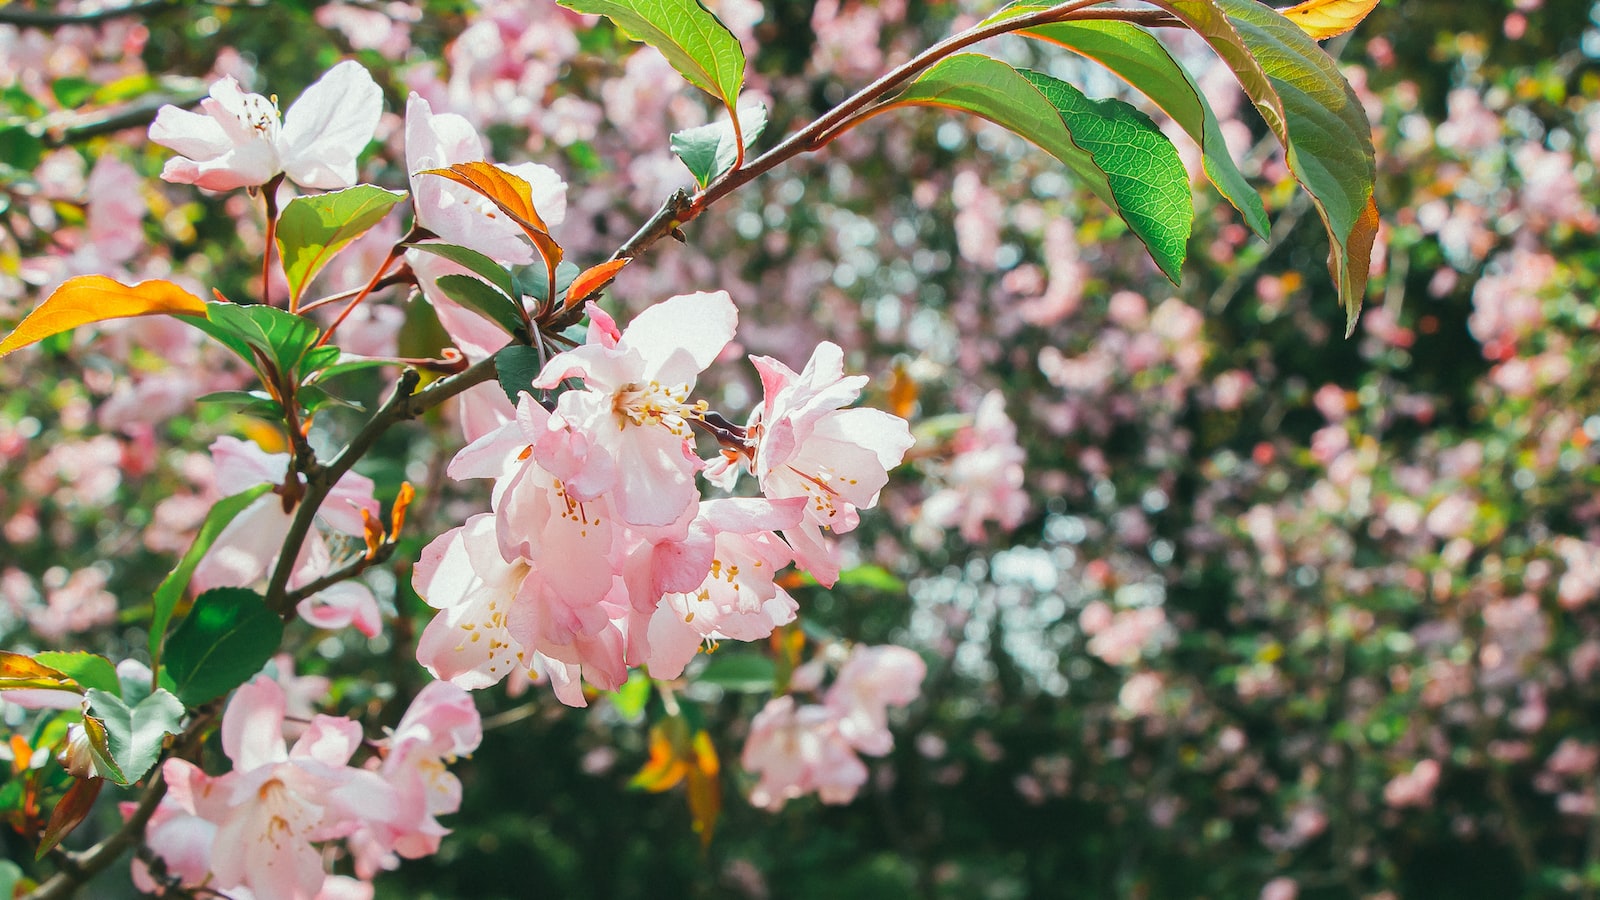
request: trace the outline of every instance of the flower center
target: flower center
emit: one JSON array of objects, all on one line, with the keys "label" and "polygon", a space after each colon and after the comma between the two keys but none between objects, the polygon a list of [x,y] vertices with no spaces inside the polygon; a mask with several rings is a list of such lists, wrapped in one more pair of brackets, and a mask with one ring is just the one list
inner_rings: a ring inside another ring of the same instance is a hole
[{"label": "flower center", "polygon": [[688,403],[690,387],[686,384],[668,387],[652,380],[646,386],[631,382],[618,390],[613,397],[613,411],[622,427],[631,424],[635,426],[663,426],[679,436],[689,436],[689,420],[702,418],[708,407],[704,400]]}]

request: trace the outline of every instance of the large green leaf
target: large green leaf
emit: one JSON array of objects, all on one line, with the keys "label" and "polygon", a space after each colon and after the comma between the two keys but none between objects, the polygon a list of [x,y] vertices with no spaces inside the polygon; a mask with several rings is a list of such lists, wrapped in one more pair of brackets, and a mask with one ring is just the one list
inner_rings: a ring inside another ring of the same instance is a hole
[{"label": "large green leaf", "polygon": [[580,13],[605,15],[629,36],[655,47],[687,81],[718,98],[731,113],[736,107],[736,99],[743,84],[746,60],[738,40],[717,17],[696,0],[558,0],[561,5]]},{"label": "large green leaf", "polygon": [[[704,188],[714,179],[730,169],[737,159],[738,147],[731,118],[673,133],[670,139],[671,150],[686,165],[700,187]],[[751,147],[767,125],[767,110],[763,103],[741,109],[739,120],[745,149]]]},{"label": "large green leaf", "polygon": [[131,708],[117,695],[91,688],[87,693],[90,712],[104,727],[107,747],[120,772],[106,773],[112,780],[124,785],[137,782],[152,768],[159,756],[165,734],[180,732],[185,710],[184,704],[174,695],[164,690],[155,691]]},{"label": "large green leaf", "polygon": [[268,484],[261,484],[239,493],[223,498],[213,505],[197,532],[194,540],[177,565],[158,586],[153,596],[149,644],[152,661],[151,670],[160,670],[162,644],[175,607],[187,588],[194,571],[219,535],[240,513],[274,486]]},{"label": "large green leaf", "polygon": [[1023,73],[1003,62],[980,54],[958,54],[933,65],[890,104],[937,106],[975,113],[1028,139],[1067,165],[1093,192],[1125,219],[1160,267],[1176,283],[1193,219],[1187,176],[1169,140],[1141,113],[1120,101],[1090,101],[1071,86],[1038,73]]},{"label": "large green leaf", "polygon": [[277,223],[276,241],[292,298],[297,302],[312,279],[341,250],[385,217],[406,195],[402,192],[392,192],[369,184],[362,184],[343,190],[294,198],[284,208]]},{"label": "large green leaf", "polygon": [[1330,235],[1330,266],[1347,318],[1347,333],[1354,330],[1367,282],[1372,244],[1377,226],[1377,211],[1371,200],[1376,168],[1370,126],[1361,103],[1333,60],[1298,26],[1256,0],[1153,0],[1202,36],[1229,66],[1284,148],[1290,169],[1309,194]]},{"label": "large green leaf", "polygon": [[1096,165],[1105,173],[1119,212],[1149,249],[1154,259],[1175,284],[1181,279],[1181,270],[1194,215],[1188,174],[1174,145],[1143,112],[1117,99],[1092,100],[1066,82],[1038,72],[1023,70],[1022,74],[1058,109],[1076,143],[1089,151]]},{"label": "large green leaf", "polygon": [[187,616],[165,643],[166,667],[173,680],[178,697],[188,706],[195,707],[225,694],[258,673],[280,646],[284,631],[282,620],[268,608],[260,594],[241,588],[217,588],[200,595]]},{"label": "large green leaf", "polygon": [[[1043,24],[1017,32],[1022,35],[1054,43],[1096,61],[1143,93],[1186,131],[1202,150],[1204,169],[1217,190],[1238,209],[1254,232],[1265,240],[1270,227],[1260,195],[1250,184],[1229,153],[1216,116],[1195,81],[1157,38],[1131,23],[1114,21],[1078,21]],[[1009,7],[1001,14],[1010,17],[1048,8],[1031,4]]]}]

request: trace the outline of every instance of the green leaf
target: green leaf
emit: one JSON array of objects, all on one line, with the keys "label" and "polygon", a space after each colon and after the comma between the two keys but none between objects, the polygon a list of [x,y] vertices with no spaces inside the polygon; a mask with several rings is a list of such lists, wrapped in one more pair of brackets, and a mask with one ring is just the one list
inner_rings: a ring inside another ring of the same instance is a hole
[{"label": "green leaf", "polygon": [[930,68],[893,101],[893,105],[937,106],[968,112],[986,118],[1032,141],[1058,159],[1125,220],[1169,278],[1177,283],[1192,220],[1192,208],[1187,177],[1174,147],[1145,116],[1121,101],[1091,101],[1069,85],[1037,73],[1021,72],[996,59],[978,54],[957,54]]},{"label": "green leaf", "polygon": [[[543,265],[535,266],[520,266],[512,271],[517,293],[528,296],[539,302],[548,300],[548,274]],[[564,295],[573,282],[581,272],[577,266],[570,262],[564,261],[557,265],[555,283],[557,296]]]},{"label": "green leaf", "polygon": [[[700,187],[704,188],[713,180],[731,169],[737,158],[737,145],[731,120],[720,121],[674,133],[670,139],[671,150],[688,168]],[[763,103],[740,110],[740,123],[744,145],[747,150],[753,145],[767,125],[767,110]]]},{"label": "green leaf", "polygon": [[0,160],[6,165],[20,171],[31,171],[38,166],[43,157],[44,146],[40,139],[28,131],[25,126],[18,125],[0,128]]},{"label": "green leaf", "polygon": [[904,593],[907,589],[905,582],[883,567],[874,565],[860,565],[842,570],[837,582],[837,586],[848,587],[857,587],[889,593]]},{"label": "green leaf", "polygon": [[398,365],[394,358],[376,357],[365,357],[353,354],[343,353],[337,362],[321,370],[317,374],[316,382],[321,383],[333,378],[354,372],[374,368]]},{"label": "green leaf", "polygon": [[1106,176],[1120,213],[1173,283],[1179,283],[1193,218],[1192,196],[1187,172],[1175,147],[1145,114],[1119,99],[1091,100],[1069,84],[1038,72],[1023,70],[1022,74],[1059,110],[1076,143],[1086,149]]},{"label": "green leaf", "polygon": [[655,47],[687,81],[718,98],[731,113],[743,83],[746,61],[739,42],[720,20],[696,0],[558,0],[561,5],[580,13],[605,15],[629,36]]},{"label": "green leaf", "polygon": [[87,694],[91,713],[104,725],[107,744],[111,756],[120,770],[120,777],[111,777],[113,781],[125,785],[139,781],[153,767],[159,756],[165,734],[179,734],[185,711],[184,704],[171,693],[161,690],[155,691],[131,709],[117,695],[91,688]]},{"label": "green leaf", "polygon": [[234,406],[234,412],[258,417],[271,421],[281,420],[284,408],[265,391],[217,391],[196,398],[196,403]]},{"label": "green leaf", "polygon": [[308,377],[320,371],[337,362],[341,356],[341,352],[338,347],[329,345],[314,347],[306,353],[301,362],[300,371],[302,378]]},{"label": "green leaf", "polygon": [[10,860],[0,860],[0,898],[7,898],[15,896],[16,889],[25,877],[23,870],[14,862]]},{"label": "green leaf", "polygon": [[[1172,118],[1201,148],[1206,173],[1217,190],[1238,209],[1254,232],[1265,240],[1269,234],[1269,222],[1259,193],[1254,189],[1232,159],[1211,106],[1189,73],[1176,61],[1162,43],[1146,31],[1130,23],[1113,21],[1083,21],[1045,24],[1026,29],[1017,34],[1054,43],[1096,61],[1140,91]],[[1010,17],[1048,8],[1042,5],[1029,4],[1007,8],[1002,15]]]},{"label": "green leaf", "polygon": [[175,607],[186,590],[195,569],[220,534],[239,514],[257,499],[272,489],[271,484],[263,484],[219,500],[210,510],[197,532],[194,541],[176,566],[158,586],[153,596],[149,644],[152,661],[151,670],[160,670],[162,644]]},{"label": "green leaf", "polygon": [[408,249],[413,249],[439,256],[464,267],[493,285],[509,297],[516,297],[517,293],[510,272],[489,257],[477,251],[465,247],[439,242],[407,244]]},{"label": "green leaf", "polygon": [[98,86],[89,80],[77,77],[65,77],[55,80],[51,85],[51,90],[58,103],[65,109],[73,109],[80,106],[96,93]]},{"label": "green leaf", "polygon": [[107,658],[96,654],[85,652],[46,651],[35,654],[34,659],[39,663],[65,673],[85,689],[93,688],[120,695],[121,690],[115,667]]},{"label": "green leaf", "polygon": [[521,393],[532,393],[532,382],[542,368],[544,360],[535,348],[518,344],[511,344],[496,352],[495,361],[498,380],[513,405],[519,404]]},{"label": "green leaf", "polygon": [[284,631],[281,619],[269,609],[260,594],[241,588],[217,588],[200,595],[187,617],[165,642],[166,667],[173,679],[178,697],[188,706],[195,707],[225,694],[257,674],[280,646]]},{"label": "green leaf", "polygon": [[704,668],[694,679],[696,683],[714,684],[728,691],[744,693],[772,692],[776,677],[776,666],[771,658],[750,652],[714,653]]},{"label": "green leaf", "polygon": [[406,195],[402,192],[392,192],[372,185],[362,184],[343,190],[295,198],[284,207],[277,224],[276,239],[280,257],[293,300],[297,303],[309,283],[337,253],[386,216]]},{"label": "green leaf", "polygon": [[307,319],[278,308],[261,305],[243,305],[221,302],[207,302],[207,318],[192,316],[178,316],[184,321],[203,331],[228,347],[252,365],[265,379],[271,380],[271,374],[292,375],[298,368],[302,360],[320,336],[320,330]]},{"label": "green leaf", "polygon": [[627,720],[637,720],[643,713],[652,693],[651,680],[642,670],[635,669],[630,675],[629,680],[610,695],[613,707]]},{"label": "green leaf", "polygon": [[449,298],[464,307],[480,314],[510,334],[528,330],[524,312],[515,301],[486,282],[470,275],[455,274],[440,276],[436,282],[440,290]]},{"label": "green leaf", "polygon": [[1371,205],[1376,166],[1370,126],[1361,103],[1333,60],[1303,30],[1267,6],[1252,0],[1151,0],[1179,18],[1210,44],[1233,72],[1284,148],[1291,172],[1310,195],[1330,237],[1330,266],[1347,319],[1347,334],[1354,329],[1366,287],[1372,242],[1376,228],[1376,209]]},{"label": "green leaf", "polygon": [[351,410],[364,412],[366,408],[359,403],[334,395],[319,385],[304,385],[297,392],[297,398],[300,405],[309,413],[313,413],[330,406],[336,406]]}]

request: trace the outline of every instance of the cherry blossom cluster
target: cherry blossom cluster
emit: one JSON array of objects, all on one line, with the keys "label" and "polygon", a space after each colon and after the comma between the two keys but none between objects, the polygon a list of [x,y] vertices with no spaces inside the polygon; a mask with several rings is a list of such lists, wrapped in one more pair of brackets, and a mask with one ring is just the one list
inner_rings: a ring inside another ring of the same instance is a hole
[{"label": "cherry blossom cluster", "polygon": [[[766,395],[744,429],[730,424],[691,396],[697,379],[733,339],[738,313],[726,292],[675,296],[640,313],[625,331],[592,303],[586,343],[552,357],[522,394],[515,418],[466,446],[449,467],[452,478],[493,478],[492,509],[439,537],[424,552],[413,577],[418,594],[440,611],[419,639],[418,658],[437,676],[469,689],[492,685],[519,668],[545,674],[563,703],[585,706],[581,680],[606,691],[622,685],[631,667],[646,666],[653,678],[676,678],[701,647],[722,640],[758,641],[795,618],[798,604],[774,579],[792,561],[828,586],[840,575],[836,548],[823,534],[853,531],[913,441],[905,421],[878,410],[845,407],[857,398],[867,378],[844,375],[841,348],[824,342],[799,374],[772,358],[754,357]],[[753,475],[761,496],[704,499],[698,479],[731,489],[742,471]],[[718,439],[719,452],[707,461],[697,454],[696,428]],[[573,381],[582,383],[543,402],[536,398]]]},{"label": "cherry blossom cluster", "polygon": [[[857,645],[845,661],[818,704],[797,704],[792,694],[772,698],[754,720],[742,756],[743,767],[761,778],[749,797],[753,805],[773,811],[804,794],[816,793],[824,803],[841,804],[851,802],[869,774],[858,754],[881,757],[891,750],[894,742],[887,723],[888,708],[908,705],[918,697],[927,667],[915,652],[895,645],[873,646]],[[815,690],[824,674],[820,658],[798,669],[791,686],[798,690]]]},{"label": "cherry blossom cluster", "polygon": [[[364,745],[360,724],[347,718],[316,714],[306,723],[288,718],[289,699],[279,682],[264,674],[238,689],[226,708],[221,725],[222,747],[234,766],[229,773],[213,777],[185,759],[169,758],[161,769],[168,788],[149,825],[147,842],[161,866],[134,861],[134,882],[142,891],[202,887],[234,897],[371,897],[370,884],[325,872],[324,857],[335,842],[343,841],[359,879],[367,880],[404,859],[432,855],[447,831],[436,819],[460,808],[461,786],[444,764],[475,750],[481,739],[481,721],[469,695],[453,685],[434,681],[418,694],[394,731],[376,744],[378,753],[357,766],[351,762]],[[291,728],[300,732],[291,746],[284,739]]]}]

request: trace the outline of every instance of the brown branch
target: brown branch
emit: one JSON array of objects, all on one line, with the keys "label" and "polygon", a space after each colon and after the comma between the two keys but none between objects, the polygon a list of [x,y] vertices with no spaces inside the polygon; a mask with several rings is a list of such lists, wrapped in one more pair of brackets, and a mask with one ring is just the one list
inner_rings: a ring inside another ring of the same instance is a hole
[{"label": "brown branch", "polygon": [[421,392],[415,390],[421,378],[417,370],[408,368],[402,373],[394,392],[333,460],[308,474],[306,492],[296,510],[267,589],[266,600],[268,607],[286,619],[292,618],[300,598],[289,591],[288,582],[301,548],[311,529],[318,509],[338,480],[352,468],[393,425],[419,416],[470,388],[494,378],[497,373],[492,355],[453,375],[442,379]]},{"label": "brown branch", "polygon": [[[1067,20],[1105,0],[1073,0],[1044,10],[977,27],[937,43],[865,87],[804,128],[792,134],[746,166],[731,170],[690,199],[681,194],[673,195],[649,221],[614,253],[612,258],[635,257],[728,194],[796,156],[819,149],[853,116],[877,103],[906,82],[943,59],[971,45],[993,37],[1041,25]],[[1129,18],[1122,14],[1143,13],[1166,16],[1158,11],[1094,9],[1092,18]]]},{"label": "brown branch", "polygon": [[50,28],[74,25],[91,25],[120,18],[155,13],[183,6],[178,0],[148,0],[123,6],[87,12],[72,13],[44,12],[0,7],[0,24],[10,24],[23,27]]},{"label": "brown branch", "polygon": [[199,104],[207,95],[203,91],[198,93],[170,94],[158,95],[90,116],[75,116],[63,119],[47,120],[37,127],[28,128],[49,148],[58,148],[130,128],[149,126],[163,106],[172,105],[187,109]]}]

